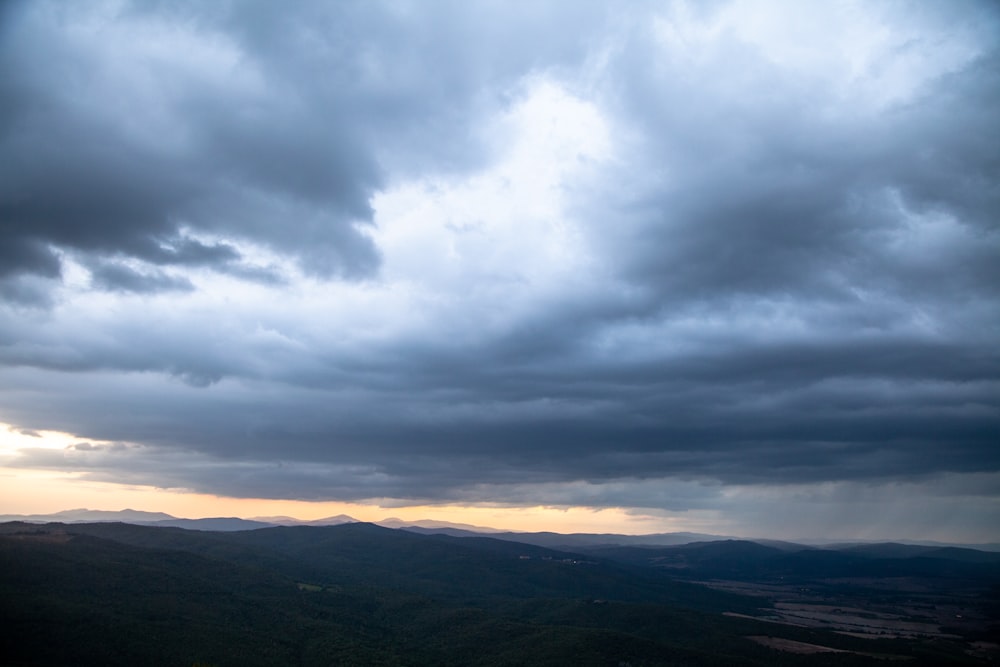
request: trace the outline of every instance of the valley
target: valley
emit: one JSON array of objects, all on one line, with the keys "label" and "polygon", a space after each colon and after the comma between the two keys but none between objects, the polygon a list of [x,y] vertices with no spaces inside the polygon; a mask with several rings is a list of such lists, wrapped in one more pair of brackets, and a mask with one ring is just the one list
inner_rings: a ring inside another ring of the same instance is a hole
[{"label": "valley", "polygon": [[[996,658],[998,555],[981,552],[952,554],[952,559],[888,559],[805,547],[807,554],[734,540],[651,547],[590,546],[573,552],[481,535],[427,534],[360,523],[325,526],[290,526],[222,532],[108,522],[72,524],[0,523],[0,623],[11,630],[0,642],[3,663],[21,667],[51,665],[474,665],[873,665],[890,658],[912,665],[988,665]],[[873,576],[886,567],[908,576]],[[858,577],[832,577],[852,567]]]}]

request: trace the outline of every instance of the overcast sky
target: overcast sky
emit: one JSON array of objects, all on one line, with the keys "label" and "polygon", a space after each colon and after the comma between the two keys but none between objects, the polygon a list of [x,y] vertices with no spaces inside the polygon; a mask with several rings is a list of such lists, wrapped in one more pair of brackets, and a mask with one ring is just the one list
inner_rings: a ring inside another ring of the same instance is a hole
[{"label": "overcast sky", "polygon": [[1000,541],[1000,10],[990,2],[444,2],[47,2],[0,4],[0,419],[20,437],[45,429],[73,434],[69,447],[7,446],[2,463],[10,469],[74,472],[78,478],[238,497],[410,504],[615,507],[649,516],[700,516],[776,535],[870,534]]}]

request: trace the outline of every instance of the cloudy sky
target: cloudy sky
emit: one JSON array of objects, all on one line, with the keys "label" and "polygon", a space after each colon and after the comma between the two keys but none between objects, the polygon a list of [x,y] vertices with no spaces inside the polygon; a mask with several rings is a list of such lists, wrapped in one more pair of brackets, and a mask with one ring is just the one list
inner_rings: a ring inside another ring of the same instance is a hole
[{"label": "cloudy sky", "polygon": [[1000,542],[1000,10],[990,2],[373,2],[38,2],[0,5],[0,460],[6,511],[52,511],[82,504],[82,489],[102,488],[108,510],[137,492],[198,498],[205,516],[234,499],[381,509],[504,511],[508,522],[590,514],[601,528],[689,529],[786,537],[896,537]]}]

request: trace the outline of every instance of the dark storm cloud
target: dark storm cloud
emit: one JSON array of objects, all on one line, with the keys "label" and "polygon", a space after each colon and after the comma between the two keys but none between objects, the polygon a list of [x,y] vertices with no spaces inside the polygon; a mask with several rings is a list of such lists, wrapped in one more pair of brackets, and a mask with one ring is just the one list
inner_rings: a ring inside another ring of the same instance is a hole
[{"label": "dark storm cloud", "polygon": [[[209,7],[197,2],[77,5],[73,3],[17,3],[6,9],[0,64],[0,234],[4,276],[26,273],[58,278],[61,262],[54,249],[72,250],[88,257],[126,256],[161,264],[213,264],[235,258],[231,245],[207,246],[185,235],[190,232],[254,241],[297,259],[303,269],[318,276],[370,277],[378,266],[378,252],[362,228],[371,223],[370,197],[383,182],[386,162],[398,169],[430,169],[482,159],[467,142],[478,96],[522,71],[532,58],[573,50],[573,38],[540,39],[550,7],[494,29],[469,10],[444,4],[430,8],[368,3],[300,3],[293,10],[268,3],[239,3]],[[510,53],[498,60],[478,40],[535,39],[534,50]]]},{"label": "dark storm cloud", "polygon": [[[0,287],[22,285],[26,304],[66,272],[60,258],[73,257],[91,272],[91,284],[122,299],[117,318],[81,299],[49,314],[9,304],[0,313],[0,358],[7,379],[0,416],[25,428],[53,428],[138,449],[24,453],[18,465],[82,469],[101,479],[150,481],[242,496],[361,499],[376,497],[519,502],[625,504],[674,508],[713,507],[701,486],[678,498],[655,486],[658,480],[762,486],[814,482],[910,483],[946,475],[1000,471],[1000,357],[997,352],[1000,293],[1000,43],[996,8],[971,3],[933,16],[885,9],[877,28],[916,34],[874,59],[904,62],[898,77],[873,71],[828,76],[794,68],[737,35],[708,45],[660,36],[647,6],[617,19],[596,8],[381,4],[164,4],[138,4],[102,21],[195,38],[109,73],[115,55],[66,29],[90,14],[74,5],[24,5],[7,21],[20,27],[2,46],[3,133],[0,148]],[[529,279],[513,274],[509,295],[477,290],[478,276],[461,276],[425,302],[376,301],[413,287],[381,283],[372,198],[398,183],[431,175],[441,187],[482,172],[503,152],[476,133],[533,77],[546,77],[587,100],[608,117],[617,153],[582,182],[564,186],[565,208],[597,268],[525,305],[515,295]],[[275,287],[259,305],[199,293],[194,276],[204,269]],[[333,297],[308,301],[320,288],[252,259],[242,242],[294,260]],[[128,109],[80,91],[91,80],[104,92],[156,75],[150,99],[134,93]],[[904,59],[954,40],[973,55],[928,73],[932,63]],[[364,278],[371,299],[353,311],[339,309],[336,280]],[[176,314],[166,305],[147,319],[136,300],[166,293],[195,305]],[[202,48],[206,74],[184,64],[184,48]],[[420,324],[395,330],[394,307]]]},{"label": "dark storm cloud", "polygon": [[[605,216],[626,214],[622,224],[598,227],[603,240],[619,248],[623,275],[658,292],[655,307],[743,300],[756,297],[841,303],[856,301],[866,291],[938,306],[961,289],[995,297],[998,289],[996,230],[1000,219],[1000,194],[994,184],[1000,169],[997,145],[987,139],[999,129],[995,113],[999,54],[995,47],[958,70],[934,78],[907,103],[877,113],[852,107],[865,100],[847,102],[835,112],[822,108],[833,101],[822,91],[806,85],[788,86],[782,71],[754,53],[740,53],[752,79],[735,91],[706,85],[708,100],[678,105],[690,86],[680,64],[673,69],[635,67],[623,75],[625,113],[645,130],[640,162],[659,177],[636,196],[633,172],[623,174],[620,186],[627,196],[602,201]],[[916,237],[914,219],[925,215],[949,218],[965,239],[927,239],[935,246],[907,248],[906,241]],[[626,57],[633,63],[648,58],[647,49]]]},{"label": "dark storm cloud", "polygon": [[[129,22],[129,11],[117,16],[100,16],[101,7],[26,4],[11,19],[3,55],[4,102],[9,110],[4,121],[2,193],[0,208],[4,246],[18,245],[36,249],[8,271],[30,271],[51,276],[59,271],[50,249],[54,246],[98,256],[120,254],[162,264],[212,263],[232,259],[236,251],[223,245],[209,246],[181,236],[183,225],[202,232],[223,230],[244,238],[285,246],[304,242],[315,249],[327,247],[330,260],[325,273],[359,274],[372,270],[376,254],[354,227],[369,218],[364,202],[375,180],[372,165],[350,145],[350,122],[333,122],[329,132],[313,118],[295,117],[296,102],[267,104],[240,90],[225,90],[225,80],[212,82],[146,53],[127,29],[110,32],[111,44],[99,45],[71,34],[74,21]],[[278,201],[297,215],[269,228],[242,224],[239,203],[242,188]],[[165,79],[160,95],[147,99],[127,87],[142,83],[144,77]],[[163,136],[139,136],[132,127],[148,114],[164,125]],[[162,239],[177,239],[181,247],[166,249]],[[184,42],[168,43],[166,48],[185,49]],[[308,89],[292,90],[287,95],[306,94]],[[329,187],[320,197],[321,183]]]}]

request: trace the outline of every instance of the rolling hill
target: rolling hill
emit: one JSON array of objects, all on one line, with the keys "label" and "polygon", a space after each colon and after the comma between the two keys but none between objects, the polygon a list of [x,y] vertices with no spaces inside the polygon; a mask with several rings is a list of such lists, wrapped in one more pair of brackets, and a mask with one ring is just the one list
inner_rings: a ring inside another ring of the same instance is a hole
[{"label": "rolling hill", "polygon": [[[0,641],[3,664],[22,665],[520,665],[747,665],[878,664],[885,656],[907,657],[909,665],[961,664],[965,644],[958,640],[917,642],[900,639],[865,639],[751,618],[772,613],[766,599],[741,595],[666,576],[664,569],[609,553],[586,555],[498,539],[421,534],[360,523],[218,532],[112,523],[38,525],[18,522],[0,524],[0,621],[7,630]],[[753,543],[708,543],[683,549],[699,567],[718,567],[718,562],[769,562],[787,552]],[[778,651],[750,637],[820,647],[831,652],[810,656]]]}]

